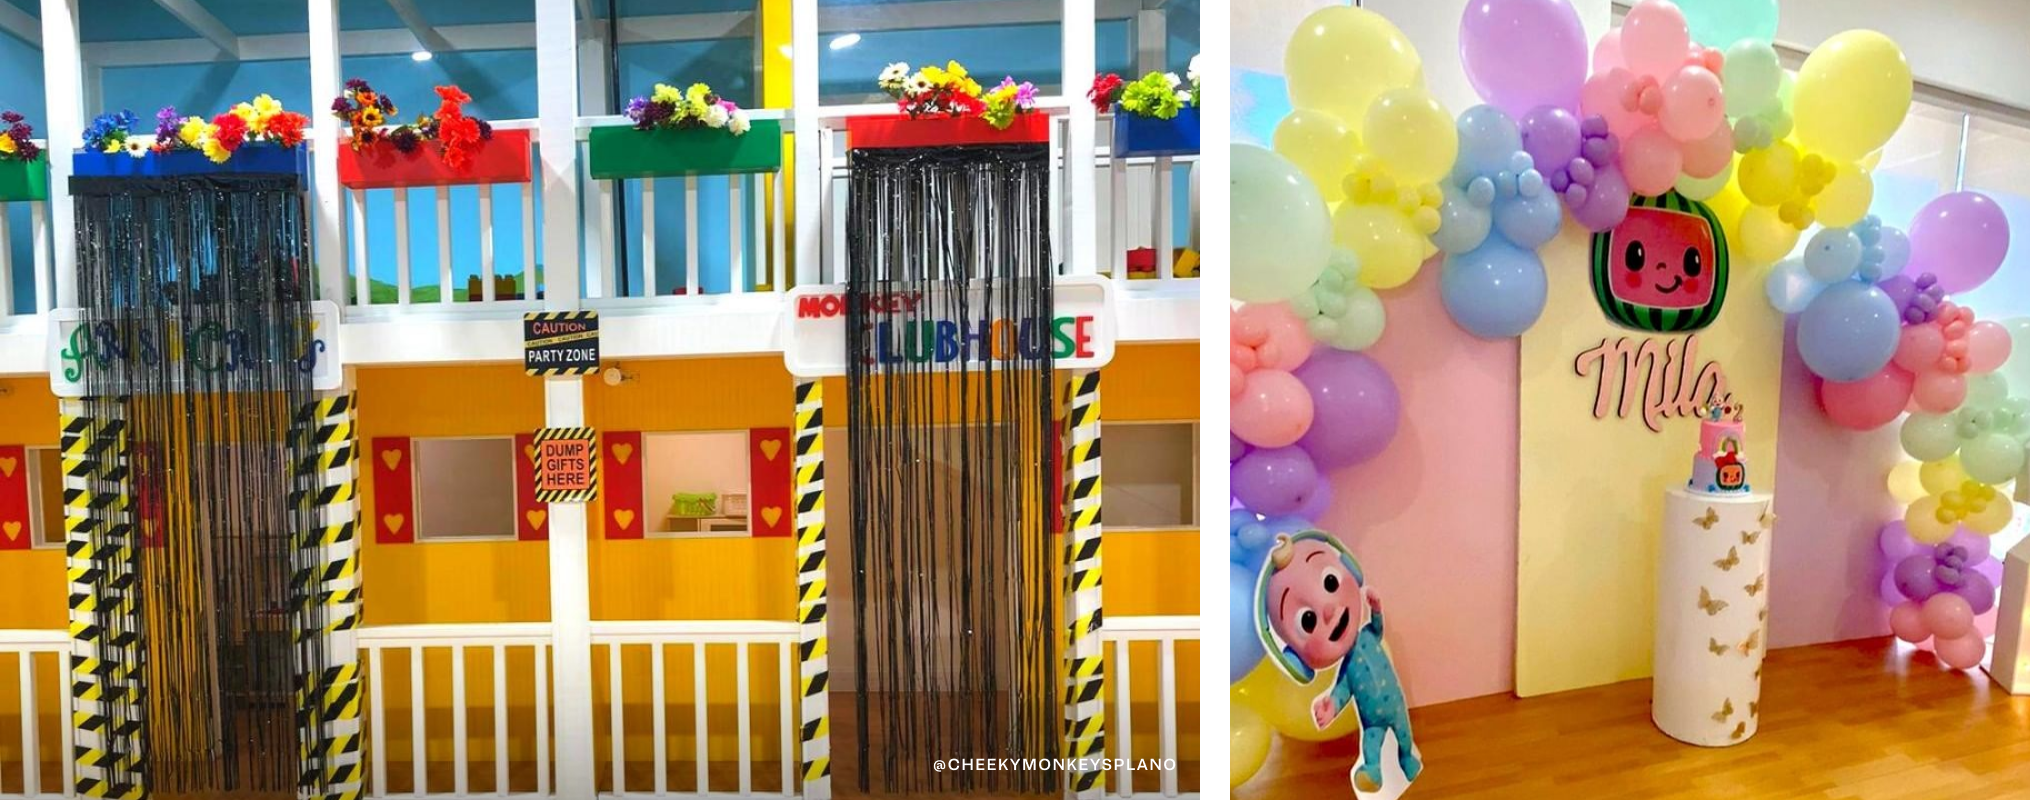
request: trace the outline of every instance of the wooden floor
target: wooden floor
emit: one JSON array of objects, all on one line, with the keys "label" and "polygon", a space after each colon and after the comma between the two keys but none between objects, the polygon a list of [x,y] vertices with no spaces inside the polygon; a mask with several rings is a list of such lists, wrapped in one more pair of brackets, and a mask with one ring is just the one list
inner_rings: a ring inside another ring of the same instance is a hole
[{"label": "wooden floor", "polygon": [[[1680,743],[1657,731],[1649,720],[1650,681],[1640,680],[1528,699],[1498,694],[1414,710],[1414,731],[1427,770],[1406,797],[1574,800],[1593,798],[1853,798],[1863,800],[2030,800],[2030,697],[2007,696],[1981,671],[1944,671],[1931,655],[1896,647],[1886,638],[1772,651],[1766,663],[1759,733],[1743,745],[1713,750]],[[1347,774],[1358,746],[1357,738],[1319,745],[1279,739],[1262,771],[1234,793],[1240,799],[1349,797]]]}]

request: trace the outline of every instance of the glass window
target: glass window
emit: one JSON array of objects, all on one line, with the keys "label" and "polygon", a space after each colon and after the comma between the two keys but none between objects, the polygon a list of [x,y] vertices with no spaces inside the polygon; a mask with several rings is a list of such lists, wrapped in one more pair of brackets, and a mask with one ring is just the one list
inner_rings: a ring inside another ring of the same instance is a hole
[{"label": "glass window", "polygon": [[461,439],[415,439],[413,446],[418,541],[515,538],[516,491],[514,439],[501,437]]},{"label": "glass window", "polygon": [[30,519],[33,534],[32,547],[63,547],[66,539],[60,454],[56,448],[27,448]]},{"label": "glass window", "polygon": [[1196,424],[1190,423],[1114,423],[1104,426],[1105,451],[1113,456],[1102,460],[1105,476],[1104,517],[1108,528],[1182,528],[1196,525],[1197,491],[1197,470]]},{"label": "glass window", "polygon": [[644,434],[643,505],[650,536],[673,537],[696,535],[745,536],[749,531],[749,493],[750,489],[749,438],[745,431],[658,433]]}]

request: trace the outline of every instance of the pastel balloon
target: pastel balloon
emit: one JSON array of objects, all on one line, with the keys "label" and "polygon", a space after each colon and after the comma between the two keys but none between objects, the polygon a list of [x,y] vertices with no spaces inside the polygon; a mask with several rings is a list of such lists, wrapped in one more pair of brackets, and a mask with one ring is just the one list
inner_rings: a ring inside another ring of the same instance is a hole
[{"label": "pastel balloon", "polygon": [[1770,147],[1750,151],[1742,156],[1737,171],[1741,190],[1751,203],[1762,206],[1775,206],[1791,195],[1795,188],[1798,177],[1798,152],[1790,143],[1779,141]]},{"label": "pastel balloon", "polygon": [[1369,106],[1362,123],[1361,139],[1368,152],[1377,158],[1383,170],[1402,183],[1417,184],[1435,181],[1449,173],[1458,151],[1458,133],[1452,117],[1438,101],[1421,87],[1384,90]]},{"label": "pastel balloon", "polygon": [[1886,605],[1892,608],[1908,600],[1895,583],[1895,578],[1893,571],[1883,575],[1877,586],[1878,598]]},{"label": "pastel balloon", "polygon": [[1233,145],[1230,180],[1233,209],[1231,214],[1233,266],[1231,281],[1232,297],[1245,302],[1270,302],[1286,299],[1308,289],[1324,269],[1331,252],[1333,237],[1332,221],[1316,188],[1293,163],[1266,149],[1248,145]]},{"label": "pastel balloon", "polygon": [[1691,43],[1686,21],[1678,6],[1668,0],[1642,0],[1628,11],[1621,25],[1620,48],[1624,61],[1632,72],[1661,80],[1673,72],[1684,62]]},{"label": "pastel balloon", "polygon": [[1737,41],[1726,47],[1724,63],[1721,75],[1725,90],[1726,111],[1729,116],[1738,117],[1754,116],[1777,107],[1778,93],[1784,74],[1777,52],[1769,41]]},{"label": "pastel balloon", "polygon": [[1994,371],[2006,363],[2013,349],[2010,331],[1997,322],[1984,320],[1974,323],[1968,334],[1968,352],[1971,363],[1971,371],[1979,373]]},{"label": "pastel balloon", "polygon": [[1724,120],[1724,105],[1720,78],[1703,67],[1692,65],[1683,67],[1662,82],[1662,103],[1658,113],[1658,119],[1664,131],[1680,142],[1691,142],[1708,138]]},{"label": "pastel balloon", "polygon": [[1911,245],[1906,233],[1901,229],[1884,225],[1880,228],[1879,239],[1875,246],[1883,250],[1882,268],[1885,275],[1896,275],[1902,271],[1907,264],[1911,253]]},{"label": "pastel balloon", "polygon": [[1797,332],[1798,351],[1805,364],[1814,373],[1830,381],[1857,381],[1875,374],[1888,365],[1898,346],[1901,327],[1896,307],[1881,290],[1872,285],[1855,282],[1843,282],[1829,287],[1812,300],[1800,317]]},{"label": "pastel balloon", "polygon": [[1557,235],[1562,224],[1563,212],[1558,196],[1544,189],[1534,195],[1498,199],[1494,206],[1494,226],[1508,242],[1526,250],[1534,250],[1544,245]]},{"label": "pastel balloon", "polygon": [[1899,639],[1908,643],[1915,644],[1931,638],[1932,634],[1924,622],[1921,605],[1914,601],[1900,604],[1892,608],[1889,620],[1892,633]]},{"label": "pastel balloon", "polygon": [[1814,210],[1818,223],[1830,227],[1841,227],[1851,225],[1861,220],[1867,213],[1873,199],[1873,182],[1870,176],[1853,165],[1849,164],[1839,166],[1832,180],[1816,196]]},{"label": "pastel balloon", "polygon": [[1961,522],[1968,530],[1983,534],[1992,535],[2007,527],[2013,516],[2013,506],[2005,494],[1996,500],[1987,504],[1980,510],[1974,512]]},{"label": "pastel balloon", "polygon": [[1624,137],[1634,132],[1643,122],[1644,116],[1623,106],[1622,97],[1635,77],[1626,69],[1617,67],[1603,73],[1596,73],[1589,77],[1581,89],[1581,109],[1584,114],[1602,116],[1613,133]]},{"label": "pastel balloon", "polygon": [[1711,178],[1724,173],[1731,165],[1734,154],[1734,140],[1731,126],[1720,124],[1711,128],[1709,134],[1701,138],[1685,141],[1682,146],[1684,172],[1688,175],[1699,178]]},{"label": "pastel balloon", "polygon": [[1301,382],[1289,372],[1272,369],[1258,369],[1248,375],[1241,395],[1233,400],[1231,425],[1234,434],[1253,446],[1274,448],[1292,445],[1311,428],[1314,413],[1312,397]]},{"label": "pastel balloon", "polygon": [[1986,536],[1977,535],[1960,528],[1948,540],[1948,545],[1964,549],[1967,554],[1965,565],[1970,566],[1977,565],[1991,557],[1992,540]]},{"label": "pastel balloon", "polygon": [[1913,96],[1912,73],[1902,51],[1889,37],[1871,30],[1849,30],[1830,37],[1811,52],[1796,75],[1793,103],[1796,139],[1801,147],[1842,161],[1855,161],[1886,143],[1904,120]]},{"label": "pastel balloon", "polygon": [[1592,74],[1602,74],[1612,69],[1625,67],[1620,50],[1620,40],[1621,32],[1619,28],[1613,28],[1604,33],[1596,42],[1592,51],[1591,70]]},{"label": "pastel balloon", "polygon": [[1343,350],[1364,350],[1377,342],[1386,329],[1386,312],[1377,294],[1366,287],[1356,286],[1349,288],[1345,297],[1346,309],[1321,336],[1314,325],[1313,333],[1321,344]]},{"label": "pastel balloon", "polygon": [[2004,434],[1990,432],[1963,442],[1960,448],[1960,459],[1962,467],[1970,477],[1979,482],[1994,485],[2005,483],[2013,479],[2023,466],[2025,456],[2023,444],[2015,439]]},{"label": "pastel balloon", "polygon": [[1904,597],[1921,602],[1937,594],[1942,589],[1933,572],[1938,560],[1927,550],[1902,557],[1897,561],[1892,569],[1896,587]]},{"label": "pastel balloon", "polygon": [[1279,122],[1272,134],[1272,145],[1275,152],[1285,158],[1310,180],[1325,203],[1336,203],[1344,198],[1343,179],[1352,170],[1353,160],[1359,146],[1357,132],[1343,121],[1327,112],[1297,108]]},{"label": "pastel balloon", "polygon": [[1231,469],[1231,482],[1233,494],[1243,507],[1266,516],[1278,516],[1292,513],[1305,505],[1318,483],[1319,473],[1311,458],[1303,449],[1297,447],[1258,448],[1234,463]]},{"label": "pastel balloon", "polygon": [[1438,249],[1447,253],[1463,253],[1479,247],[1492,229],[1493,217],[1492,207],[1472,202],[1464,189],[1453,183],[1448,183],[1442,188],[1444,199],[1438,210],[1440,221],[1438,228],[1429,239]]},{"label": "pastel balloon", "polygon": [[[1329,477],[1321,475],[1320,479],[1301,507],[1290,516],[1306,519],[1323,519],[1334,505],[1334,491]],[[1310,524],[1303,527],[1315,527]]]},{"label": "pastel balloon", "polygon": [[1484,339],[1497,339],[1517,336],[1533,325],[1543,311],[1547,296],[1547,279],[1542,261],[1534,252],[1522,249],[1503,240],[1491,239],[1480,248],[1468,253],[1447,257],[1441,271],[1441,298],[1446,309],[1456,323],[1467,332]]},{"label": "pastel balloon", "polygon": [[1986,655],[1986,641],[1976,632],[1970,632],[1953,638],[1941,637],[1934,642],[1934,652],[1941,662],[1952,669],[1967,670],[1979,666]]},{"label": "pastel balloon", "polygon": [[1315,412],[1312,429],[1299,443],[1321,469],[1332,470],[1361,463],[1379,455],[1396,434],[1400,413],[1400,397],[1395,383],[1383,367],[1365,354],[1322,348],[1294,373],[1311,391]]},{"label": "pastel balloon", "polygon": [[1858,381],[1850,382],[1823,381],[1819,388],[1820,403],[1830,420],[1840,426],[1855,430],[1873,430],[1889,423],[1902,413],[1910,401],[1914,379],[1911,374],[1892,365]]},{"label": "pastel balloon", "polygon": [[1523,148],[1529,153],[1538,169],[1544,171],[1566,164],[1579,157],[1582,140],[1580,119],[1564,106],[1540,105],[1529,110],[1519,119],[1518,126]]},{"label": "pastel balloon", "polygon": [[1994,608],[1996,600],[1996,587],[1986,576],[1977,571],[1969,570],[1964,573],[1962,585],[1953,589],[1953,593],[1966,600],[1969,604],[1971,612],[1975,615],[1985,614]]},{"label": "pastel balloon", "polygon": [[1258,369],[1289,371],[1302,364],[1311,354],[1313,341],[1305,325],[1286,303],[1250,303],[1230,314],[1234,341],[1253,348]]},{"label": "pastel balloon", "polygon": [[1905,326],[1900,332],[1898,348],[1892,358],[1897,365],[1912,371],[1927,371],[1933,368],[1945,351],[1945,337],[1938,324],[1930,323]]},{"label": "pastel balloon", "polygon": [[1596,232],[1608,230],[1620,224],[1626,217],[1630,203],[1631,191],[1618,166],[1609,166],[1597,172],[1594,185],[1587,195],[1583,203],[1571,209],[1574,218],[1589,231]]},{"label": "pastel balloon", "polygon": [[1953,529],[1951,524],[1936,518],[1940,507],[1938,497],[1934,495],[1927,495],[1905,508],[1904,521],[1913,539],[1922,544],[1936,544],[1949,538]]},{"label": "pastel balloon", "polygon": [[[1257,712],[1236,698],[1231,701],[1231,734],[1229,752],[1231,756],[1230,788],[1240,786],[1252,777],[1267,760],[1271,746],[1272,736],[1270,728]],[[1247,637],[1256,641],[1257,661],[1260,657],[1259,636],[1255,634],[1251,618],[1246,625],[1238,621],[1233,624],[1234,631],[1244,631]],[[1251,598],[1252,594],[1236,594],[1237,597]],[[1249,592],[1254,588],[1250,583]]]},{"label": "pastel balloon", "polygon": [[[1766,44],[1775,38],[1779,11],[1777,0],[1680,0],[1679,5],[1692,40],[1709,47],[1723,48],[1746,40]],[[1732,62],[1732,51],[1730,47],[1728,61]]]},{"label": "pastel balloon", "polygon": [[[1249,673],[1264,656],[1264,649],[1253,623],[1253,599],[1258,571],[1238,564],[1230,564],[1230,650],[1229,654],[1230,682],[1240,679]],[[1238,706],[1235,710],[1236,720],[1241,715]]]},{"label": "pastel balloon", "polygon": [[1689,174],[1681,174],[1674,184],[1674,189],[1689,199],[1703,202],[1715,197],[1727,189],[1733,177],[1732,164],[1730,160],[1724,165],[1719,173],[1707,178],[1696,178]]},{"label": "pastel balloon", "polygon": [[1362,119],[1372,101],[1386,90],[1411,86],[1422,80],[1421,61],[1414,47],[1396,26],[1376,12],[1348,5],[1332,5],[1314,11],[1299,23],[1284,52],[1284,70],[1293,107],[1324,111],[1350,122]]},{"label": "pastel balloon", "polygon": [[1749,267],[1772,263],[1790,254],[1800,237],[1799,229],[1782,220],[1775,207],[1764,205],[1750,205],[1743,210],[1737,227],[1738,255]]},{"label": "pastel balloon", "polygon": [[1766,294],[1772,306],[1781,313],[1788,315],[1802,312],[1809,304],[1827,285],[1809,273],[1800,259],[1786,259],[1775,264],[1765,281]]},{"label": "pastel balloon", "polygon": [[1634,195],[1657,196],[1669,191],[1683,167],[1682,152],[1679,144],[1659,126],[1647,126],[1638,130],[1625,141],[1620,156],[1622,170]]},{"label": "pastel balloon", "polygon": [[1950,639],[1962,636],[1972,629],[1973,615],[1970,605],[1964,598],[1952,593],[1942,593],[1933,595],[1923,602],[1923,617],[1926,625],[1939,639]]},{"label": "pastel balloon", "polygon": [[1919,461],[1933,461],[1943,459],[1957,452],[1960,445],[1956,421],[1951,415],[1942,413],[1912,413],[1904,422],[1899,433],[1899,439],[1906,453]]},{"label": "pastel balloon", "polygon": [[1817,280],[1827,283],[1845,280],[1853,276],[1862,259],[1864,247],[1859,237],[1847,228],[1823,228],[1811,238],[1803,255],[1803,261],[1808,272]]},{"label": "pastel balloon", "polygon": [[1979,192],[1961,191],[1935,197],[1918,212],[1908,232],[1912,253],[1902,273],[1912,275],[1929,272],[1936,276],[1939,286],[1948,294],[1962,293],[1982,284],[1998,270],[2008,250],[2010,239],[2008,222],[1999,205]]},{"label": "pastel balloon", "polygon": [[1237,704],[1249,706],[1259,714],[1275,732],[1287,738],[1313,742],[1332,741],[1357,734],[1360,729],[1359,713],[1343,713],[1329,726],[1321,731],[1316,725],[1311,710],[1312,701],[1320,694],[1329,690],[1337,676],[1337,666],[1321,670],[1310,684],[1290,680],[1275,664],[1265,660],[1240,681],[1233,683]]},{"label": "pastel balloon", "polygon": [[1961,466],[1958,458],[1954,456],[1939,460],[1926,462],[1920,467],[1920,479],[1927,493],[1932,494],[1942,494],[1947,491],[1959,488],[1961,484],[1970,479]]},{"label": "pastel balloon", "polygon": [[[1362,264],[1358,276],[1361,284],[1373,289],[1388,289],[1407,283],[1416,273],[1424,258],[1425,239],[1417,233],[1405,216],[1393,208],[1366,204],[1342,203],[1331,219],[1332,234],[1327,246],[1334,244],[1352,251]],[[1235,256],[1241,254],[1239,209],[1235,213]],[[1237,257],[1235,281],[1238,285],[1240,270]],[[1242,202],[1238,194],[1233,198],[1236,203]]]},{"label": "pastel balloon", "polygon": [[1913,387],[1912,402],[1920,410],[1932,413],[1945,413],[1955,410],[1963,403],[1966,393],[1966,383],[1963,375],[1931,371],[1916,374]]},{"label": "pastel balloon", "polygon": [[1463,183],[1477,175],[1490,175],[1509,169],[1515,153],[1524,149],[1523,137],[1514,118],[1501,109],[1491,105],[1475,105],[1461,113],[1456,123],[1458,154],[1451,175],[1451,181]]},{"label": "pastel balloon", "polygon": [[[1906,461],[1892,467],[1887,483],[1891,498],[1899,505],[1908,505],[1925,494],[1919,475],[1921,464],[1913,461]],[[1895,523],[1900,528],[1901,522]]]},{"label": "pastel balloon", "polygon": [[1901,560],[1918,552],[1918,548],[1908,533],[1901,521],[1890,521],[1878,529],[1878,547],[1887,560],[1893,563]]},{"label": "pastel balloon", "polygon": [[1517,116],[1538,105],[1576,106],[1579,88],[1587,73],[1587,39],[1577,13],[1566,0],[1474,0],[1467,5],[1459,28],[1460,58],[1468,79],[1481,98]]}]

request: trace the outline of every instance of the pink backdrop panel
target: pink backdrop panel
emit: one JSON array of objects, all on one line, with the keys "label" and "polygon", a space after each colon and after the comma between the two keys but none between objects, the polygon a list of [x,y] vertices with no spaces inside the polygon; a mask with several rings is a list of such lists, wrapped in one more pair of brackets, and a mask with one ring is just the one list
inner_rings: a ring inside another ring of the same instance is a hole
[{"label": "pink backdrop panel", "polygon": [[1438,276],[1441,260],[1427,262],[1412,283],[1384,295],[1389,320],[1384,338],[1368,352],[1387,368],[1402,394],[1402,419],[1397,436],[1378,458],[1333,475],[1337,503],[1320,526],[1336,533],[1352,548],[1382,600],[1387,617],[1386,636],[1412,706],[1512,691],[1516,623],[1518,382],[1518,350],[1515,341],[1487,342],[1470,336],[1453,323],[1441,305]]}]

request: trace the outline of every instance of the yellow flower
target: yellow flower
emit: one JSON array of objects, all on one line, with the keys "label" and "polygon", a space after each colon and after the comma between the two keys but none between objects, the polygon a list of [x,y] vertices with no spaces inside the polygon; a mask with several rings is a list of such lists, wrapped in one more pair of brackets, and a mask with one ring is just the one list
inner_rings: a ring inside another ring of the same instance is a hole
[{"label": "yellow flower", "polygon": [[209,132],[203,140],[202,149],[207,158],[215,163],[225,163],[232,155]]},{"label": "yellow flower", "polygon": [[5,133],[0,133],[0,153],[12,154],[17,152],[17,145],[10,135]]},{"label": "yellow flower", "polygon": [[251,130],[254,126],[257,116],[254,108],[250,103],[242,102],[233,106],[230,110],[231,113],[245,122]]},{"label": "yellow flower", "polygon": [[265,133],[271,119],[283,110],[281,104],[268,94],[263,94],[256,97],[251,105],[251,118],[243,115],[243,119],[247,119],[250,130],[254,133]]},{"label": "yellow flower", "polygon": [[201,147],[201,142],[207,135],[208,123],[200,117],[192,116],[184,119],[178,130],[178,138],[185,144],[194,148]]},{"label": "yellow flower", "polygon": [[379,109],[370,107],[359,113],[361,125],[371,128],[380,126],[383,122],[383,116]]},{"label": "yellow flower", "polygon": [[924,66],[919,73],[923,79],[934,87],[943,87],[952,79],[944,70],[934,66]]},{"label": "yellow flower", "polygon": [[674,87],[665,84],[657,83],[654,88],[650,99],[654,102],[676,104],[682,101],[682,93]]},{"label": "yellow flower", "polygon": [[706,102],[710,93],[709,87],[702,83],[694,83],[686,90],[685,97],[686,101],[696,109],[702,109]]},{"label": "yellow flower", "polygon": [[962,80],[968,78],[968,72],[960,63],[950,59],[944,70],[955,80]]},{"label": "yellow flower", "polygon": [[123,151],[124,143],[118,140],[108,141],[103,148],[103,152],[110,154],[119,153]]}]

